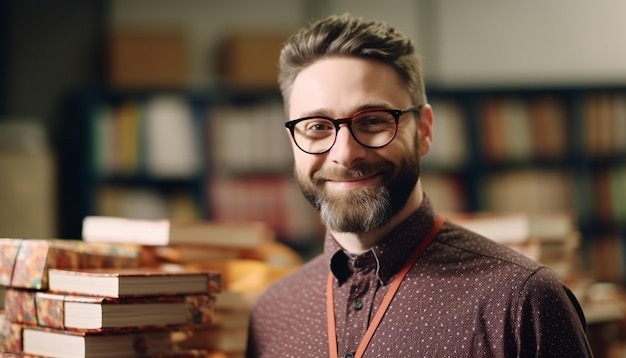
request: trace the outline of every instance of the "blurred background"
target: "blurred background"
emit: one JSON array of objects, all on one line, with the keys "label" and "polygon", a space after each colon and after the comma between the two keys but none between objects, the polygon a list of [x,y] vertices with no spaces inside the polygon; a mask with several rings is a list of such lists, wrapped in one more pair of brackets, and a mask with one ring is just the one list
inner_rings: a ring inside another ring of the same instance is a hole
[{"label": "blurred background", "polygon": [[437,115],[434,151],[424,159],[426,188],[442,212],[510,211],[565,211],[573,214],[583,235],[585,267],[604,279],[624,281],[624,238],[626,230],[626,46],[620,39],[626,31],[622,18],[626,5],[617,0],[588,1],[399,1],[313,1],[105,0],[9,1],[0,2],[0,172],[0,232],[1,236],[80,238],[82,217],[93,214],[190,219],[259,219],[270,223],[282,239],[306,254],[319,248],[320,224],[291,181],[291,151],[282,127],[284,116],[276,82],[276,57],[284,39],[303,24],[329,14],[346,12],[391,22],[413,37],[423,57],[429,96]]},{"label": "blurred background", "polygon": [[[276,83],[276,61],[282,42],[301,25],[329,14],[347,12],[392,23],[413,38],[423,58],[429,99],[436,113],[434,149],[424,160],[424,187],[440,211],[452,213],[502,212],[565,213],[573,218],[580,237],[580,265],[586,276],[623,285],[626,231],[626,41],[625,2],[618,0],[499,1],[495,0],[347,0],[176,0],[5,0],[0,2],[0,237],[43,238],[80,238],[82,221],[86,214],[185,220],[259,220],[267,222],[283,241],[307,258],[320,251],[322,230],[316,215],[302,197],[292,179],[291,148],[282,126],[285,118]],[[625,330],[613,327],[602,335],[621,336]]]}]

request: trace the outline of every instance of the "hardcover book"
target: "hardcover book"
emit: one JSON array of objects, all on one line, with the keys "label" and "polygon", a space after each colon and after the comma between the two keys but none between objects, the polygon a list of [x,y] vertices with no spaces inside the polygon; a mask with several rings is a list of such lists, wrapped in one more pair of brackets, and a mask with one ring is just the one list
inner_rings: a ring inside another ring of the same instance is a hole
[{"label": "hardcover book", "polygon": [[8,239],[0,239],[0,286],[8,286],[43,290],[47,289],[48,279],[47,274],[49,268],[75,269],[90,268],[125,268],[138,267],[140,263],[140,250],[138,245],[114,245],[102,243],[87,243],[80,240],[58,240]]},{"label": "hardcover book", "polygon": [[175,352],[176,348],[172,339],[172,332],[165,330],[146,330],[128,331],[119,333],[87,332],[68,330],[60,330],[44,327],[24,326],[22,332],[22,349],[25,354],[55,358],[114,357],[118,358],[131,357],[149,357],[155,355]]},{"label": "hardcover book", "polygon": [[146,296],[184,294],[199,294],[203,293],[216,294],[221,290],[221,273],[214,271],[185,270],[181,271],[172,271],[154,268],[138,268],[134,269],[99,269],[71,270],[49,269],[49,290],[54,292],[94,296],[113,297]]},{"label": "hardcover book", "polygon": [[114,298],[67,295],[10,288],[7,292],[6,300],[7,308],[6,315],[8,320],[34,326],[41,326],[62,329],[70,329],[91,331],[110,330],[120,330],[137,327],[156,326],[200,325],[212,323],[215,307],[215,296],[207,294],[155,296],[126,298]]},{"label": "hardcover book", "polygon": [[102,216],[88,216],[83,219],[82,235],[83,241],[92,242],[131,243],[152,246],[163,246],[177,244],[209,245],[222,247],[239,248],[254,248],[260,246],[263,242],[273,239],[273,232],[262,222],[208,222],[204,221],[184,222],[173,221],[165,219],[161,220],[138,219]]}]

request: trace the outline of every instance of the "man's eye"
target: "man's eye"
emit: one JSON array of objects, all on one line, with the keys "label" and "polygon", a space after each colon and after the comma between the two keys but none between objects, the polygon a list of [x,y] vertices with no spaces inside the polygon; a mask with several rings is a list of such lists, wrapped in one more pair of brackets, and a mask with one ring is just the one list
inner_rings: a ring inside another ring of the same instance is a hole
[{"label": "man's eye", "polygon": [[325,122],[311,122],[306,125],[306,131],[325,131],[334,130],[333,126],[329,123]]},{"label": "man's eye", "polygon": [[387,130],[391,126],[395,125],[393,118],[388,118],[384,116],[378,115],[368,115],[370,116],[359,118],[354,126],[356,130],[362,131],[373,132]]},{"label": "man's eye", "polygon": [[368,117],[363,119],[359,122],[361,125],[368,126],[372,126],[379,125],[386,122],[383,118],[379,117],[371,116],[373,117]]}]

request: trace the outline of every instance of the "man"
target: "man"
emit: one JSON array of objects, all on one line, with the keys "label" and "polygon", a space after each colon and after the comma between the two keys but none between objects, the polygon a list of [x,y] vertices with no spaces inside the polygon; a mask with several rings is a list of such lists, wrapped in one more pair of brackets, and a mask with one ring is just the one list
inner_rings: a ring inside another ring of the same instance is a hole
[{"label": "man", "polygon": [[419,157],[427,154],[432,144],[434,115],[426,100],[420,62],[411,40],[387,24],[344,15],[328,17],[301,30],[287,41],[281,53],[279,81],[288,115],[286,129],[291,138],[295,162],[295,177],[305,196],[318,210],[327,228],[323,254],[306,263],[301,269],[269,288],[258,301],[252,314],[247,357],[587,357],[592,355],[585,335],[585,320],[577,301],[551,270],[487,239],[441,219],[421,188]]}]

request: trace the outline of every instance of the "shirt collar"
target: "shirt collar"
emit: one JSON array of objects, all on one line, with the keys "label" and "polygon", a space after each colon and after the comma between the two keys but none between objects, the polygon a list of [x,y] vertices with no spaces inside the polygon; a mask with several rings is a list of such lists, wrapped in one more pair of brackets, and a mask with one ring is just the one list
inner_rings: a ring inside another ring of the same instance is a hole
[{"label": "shirt collar", "polygon": [[366,252],[357,256],[346,253],[337,242],[330,232],[326,230],[324,245],[324,255],[329,262],[331,270],[340,283],[344,282],[354,273],[354,261],[359,260],[375,261],[378,278],[383,284],[387,284],[402,266],[433,226],[435,219],[434,208],[425,194],[419,208],[383,238],[376,245]]}]

